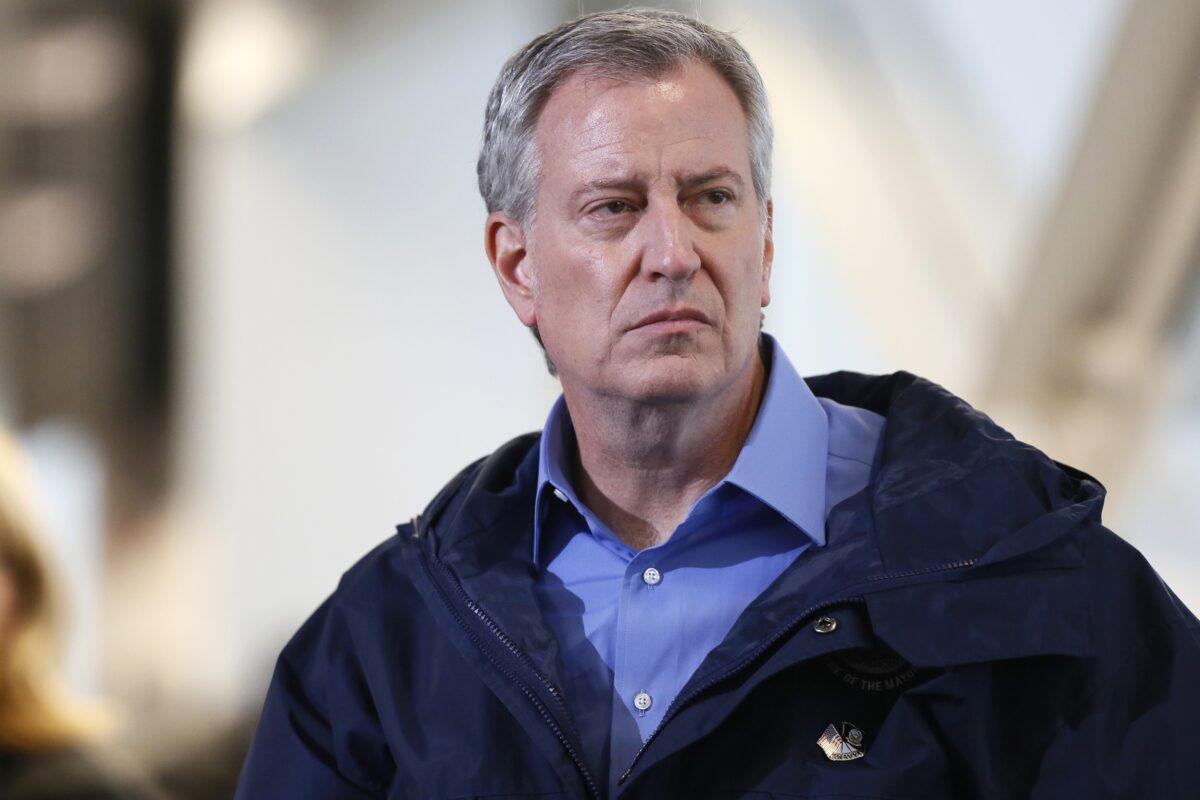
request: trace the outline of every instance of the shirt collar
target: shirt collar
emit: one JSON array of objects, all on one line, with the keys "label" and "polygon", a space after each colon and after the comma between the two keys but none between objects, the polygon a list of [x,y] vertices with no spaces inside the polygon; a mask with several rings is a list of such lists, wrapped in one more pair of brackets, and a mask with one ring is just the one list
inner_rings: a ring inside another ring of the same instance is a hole
[{"label": "shirt collar", "polygon": [[819,546],[825,545],[826,482],[829,442],[829,421],[825,410],[773,338],[764,334],[769,343],[770,360],[768,380],[757,416],[738,457],[725,480],[751,494],[786,518]]},{"label": "shirt collar", "polygon": [[[826,480],[829,440],[829,420],[822,406],[773,337],[763,333],[769,353],[767,383],[757,417],[733,467],[721,483],[732,483],[774,509],[819,546],[825,543]],[[541,528],[549,496],[559,493],[590,520],[590,513],[576,496],[567,473],[575,444],[574,433],[564,396],[560,395],[549,413],[540,439],[538,475],[534,514],[533,557],[535,567],[539,562]]]}]

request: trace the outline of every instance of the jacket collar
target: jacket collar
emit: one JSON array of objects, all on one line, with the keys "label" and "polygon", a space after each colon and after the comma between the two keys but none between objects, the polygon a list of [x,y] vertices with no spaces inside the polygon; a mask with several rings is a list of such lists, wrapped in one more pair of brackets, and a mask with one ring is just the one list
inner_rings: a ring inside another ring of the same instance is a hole
[{"label": "jacket collar", "polygon": [[[872,506],[883,568],[889,573],[929,569],[945,563],[971,560],[981,567],[1014,559],[1068,539],[1083,521],[1099,521],[1105,490],[1087,474],[1054,461],[1037,449],[1016,439],[978,410],[936,384],[906,372],[877,377],[843,372],[807,379],[816,394],[869,409],[888,417],[880,459],[871,487]],[[1067,542],[1064,565],[1079,563],[1079,551]]]},{"label": "jacket collar", "polygon": [[[800,560],[755,602],[719,649],[733,658],[768,626],[800,608],[793,591],[818,601],[855,593],[866,598],[876,634],[916,665],[948,664],[1035,653],[1088,654],[1092,616],[1081,583],[1082,535],[1088,525],[1098,523],[1105,490],[1095,480],[1016,440],[979,411],[932,382],[903,371],[878,377],[842,372],[806,379],[813,394],[874,411],[887,417],[880,459],[869,487],[834,512],[827,523],[827,546]],[[538,434],[526,434],[465,469],[431,503],[422,516],[437,556],[459,575],[465,589],[550,671],[557,647],[541,619],[532,592],[533,499],[538,477]]]}]

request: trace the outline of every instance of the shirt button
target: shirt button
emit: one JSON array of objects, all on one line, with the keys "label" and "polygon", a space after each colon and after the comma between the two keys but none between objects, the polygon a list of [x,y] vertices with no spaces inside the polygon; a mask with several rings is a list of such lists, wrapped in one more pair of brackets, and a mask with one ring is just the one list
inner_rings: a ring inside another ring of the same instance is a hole
[{"label": "shirt button", "polygon": [[835,618],[827,616],[823,616],[814,623],[813,627],[816,632],[822,634],[832,633],[837,627],[837,622]]},{"label": "shirt button", "polygon": [[652,698],[648,693],[643,691],[634,696],[634,706],[640,711],[646,711],[652,706]]},{"label": "shirt button", "polygon": [[553,491],[554,495],[562,502],[569,502],[567,497],[559,488],[554,488]]},{"label": "shirt button", "polygon": [[648,567],[642,574],[642,578],[645,584],[652,586],[657,585],[662,579],[661,573],[655,567]]}]

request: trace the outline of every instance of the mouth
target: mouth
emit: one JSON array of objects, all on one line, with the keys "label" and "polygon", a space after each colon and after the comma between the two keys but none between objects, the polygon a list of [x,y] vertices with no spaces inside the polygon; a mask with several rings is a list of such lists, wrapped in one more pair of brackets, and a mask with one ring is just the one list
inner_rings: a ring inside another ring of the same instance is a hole
[{"label": "mouth", "polygon": [[640,330],[657,333],[669,333],[684,332],[712,324],[710,319],[700,310],[690,307],[682,307],[673,309],[665,309],[649,314],[632,326],[629,330]]}]

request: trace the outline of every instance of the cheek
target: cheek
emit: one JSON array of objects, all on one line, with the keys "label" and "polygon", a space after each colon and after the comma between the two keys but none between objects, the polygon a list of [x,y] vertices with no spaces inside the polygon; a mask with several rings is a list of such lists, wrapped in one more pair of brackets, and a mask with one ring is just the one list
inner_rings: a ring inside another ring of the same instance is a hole
[{"label": "cheek", "polygon": [[758,312],[761,306],[760,300],[764,289],[763,271],[761,261],[748,258],[742,249],[735,254],[731,254],[724,263],[738,266],[725,270],[717,270],[713,275],[713,280],[723,298],[726,314],[731,320],[744,321],[743,317],[752,316],[757,324]]},{"label": "cheek", "polygon": [[588,246],[572,249],[567,249],[555,254],[542,282],[541,300],[549,312],[559,317],[566,315],[576,319],[598,320],[609,317],[620,296],[620,285],[615,271],[603,254]]},{"label": "cheek", "polygon": [[763,260],[762,252],[763,242],[756,236],[751,254],[746,257],[746,266],[745,281],[747,297],[747,306],[752,305],[756,311],[764,305],[768,299],[769,285],[769,269]]}]

